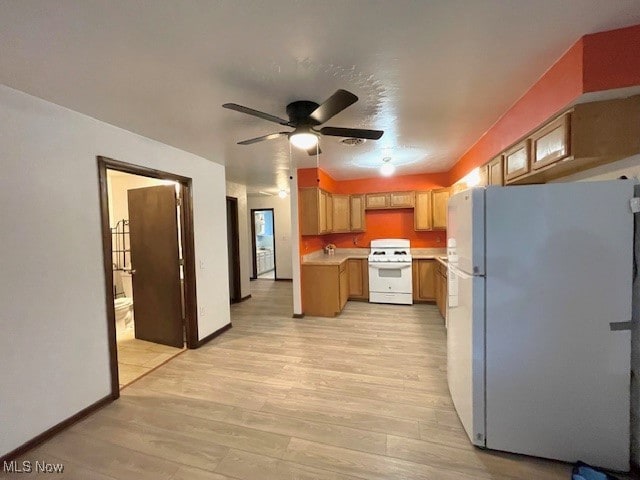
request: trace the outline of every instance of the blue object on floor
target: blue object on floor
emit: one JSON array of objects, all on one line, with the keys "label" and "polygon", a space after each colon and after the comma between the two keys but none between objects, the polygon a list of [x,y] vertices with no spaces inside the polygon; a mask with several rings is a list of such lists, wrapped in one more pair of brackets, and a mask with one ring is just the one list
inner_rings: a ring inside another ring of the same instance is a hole
[{"label": "blue object on floor", "polygon": [[588,465],[583,462],[577,462],[572,471],[572,480],[619,480],[618,478],[608,474],[602,471]]}]

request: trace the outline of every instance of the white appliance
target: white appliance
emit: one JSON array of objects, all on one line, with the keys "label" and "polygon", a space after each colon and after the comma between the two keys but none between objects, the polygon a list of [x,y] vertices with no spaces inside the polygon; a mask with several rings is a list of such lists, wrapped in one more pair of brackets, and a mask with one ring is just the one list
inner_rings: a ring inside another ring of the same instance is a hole
[{"label": "white appliance", "polygon": [[630,204],[634,188],[631,181],[616,181],[477,188],[458,193],[448,201],[449,302],[447,340],[448,383],[454,405],[472,443],[487,448],[573,462],[578,460],[618,471],[629,470],[630,416],[630,322],[632,297],[633,221]]},{"label": "white appliance", "polygon": [[412,304],[412,259],[410,251],[410,241],[406,239],[379,239],[371,241],[371,251],[368,258],[369,272],[369,301],[375,303]]}]

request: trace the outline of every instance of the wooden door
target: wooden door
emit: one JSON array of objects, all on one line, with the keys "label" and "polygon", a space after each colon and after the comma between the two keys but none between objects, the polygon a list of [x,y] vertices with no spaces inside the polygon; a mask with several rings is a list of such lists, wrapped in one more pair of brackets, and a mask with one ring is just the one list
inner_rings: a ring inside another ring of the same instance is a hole
[{"label": "wooden door", "polygon": [[128,190],[128,205],[130,228],[130,240],[133,280],[135,338],[181,348],[184,344],[179,257],[176,194],[174,185],[159,186]]},{"label": "wooden door", "polygon": [[432,209],[433,213],[432,220],[432,229],[446,229],[447,223],[447,208],[450,192],[448,188],[444,188],[442,189],[432,190]]},{"label": "wooden door", "polygon": [[432,230],[432,212],[431,191],[419,191],[415,193],[414,227],[416,231],[427,230]]},{"label": "wooden door", "polygon": [[349,195],[343,195],[333,194],[332,196],[333,232],[345,233],[350,231],[350,202]]},{"label": "wooden door", "polygon": [[350,231],[354,232],[358,232],[365,231],[365,211],[364,204],[365,200],[363,195],[349,195],[350,207]]}]

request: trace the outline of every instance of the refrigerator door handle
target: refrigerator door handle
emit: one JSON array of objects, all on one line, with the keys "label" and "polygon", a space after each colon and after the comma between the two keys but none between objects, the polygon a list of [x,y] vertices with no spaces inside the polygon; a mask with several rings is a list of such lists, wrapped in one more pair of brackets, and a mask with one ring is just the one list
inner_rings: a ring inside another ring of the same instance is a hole
[{"label": "refrigerator door handle", "polygon": [[475,275],[471,275],[465,272],[450,264],[448,266],[450,272],[457,276],[458,276],[464,279],[469,279],[473,277]]},{"label": "refrigerator door handle", "polygon": [[631,330],[632,328],[632,324],[631,320],[626,322],[610,322],[610,330],[613,331],[622,331]]}]

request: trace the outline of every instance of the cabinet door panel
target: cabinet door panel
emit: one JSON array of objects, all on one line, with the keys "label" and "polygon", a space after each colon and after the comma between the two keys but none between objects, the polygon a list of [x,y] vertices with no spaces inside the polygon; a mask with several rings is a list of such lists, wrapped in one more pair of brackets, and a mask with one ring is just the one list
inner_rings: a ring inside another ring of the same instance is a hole
[{"label": "cabinet door panel", "polygon": [[529,172],[530,168],[530,156],[529,139],[509,149],[504,155],[505,169],[505,176],[507,181],[516,178]]},{"label": "cabinet door panel", "polygon": [[501,155],[494,159],[489,162],[487,166],[487,185],[493,185],[501,186],[504,184],[503,165],[503,156]]},{"label": "cabinet door panel", "polygon": [[450,193],[449,188],[432,190],[432,207],[433,211],[432,220],[432,229],[446,229],[447,217],[447,206]]},{"label": "cabinet door panel", "polygon": [[537,169],[558,161],[570,155],[569,138],[569,115],[563,115],[540,130],[531,136],[532,148],[532,168]]},{"label": "cabinet door panel", "polygon": [[350,232],[350,200],[349,195],[341,195],[333,194],[332,199],[333,225],[332,232]]},{"label": "cabinet door panel", "polygon": [[424,191],[420,192],[415,192],[414,227],[416,231],[427,230],[432,230],[432,196],[430,191]]},{"label": "cabinet door panel", "polygon": [[325,211],[326,219],[326,232],[330,234],[333,230],[333,198],[330,193],[324,192],[326,199],[326,213]]},{"label": "cabinet door panel", "polygon": [[410,208],[414,206],[414,192],[413,191],[409,192],[394,192],[390,193],[390,206],[396,208]]},{"label": "cabinet door panel", "polygon": [[363,275],[362,260],[356,259],[349,259],[347,262],[349,290],[348,296],[351,298],[360,298],[364,297],[364,282]]},{"label": "cabinet door panel", "polygon": [[365,213],[364,204],[365,200],[363,195],[350,195],[349,199],[350,201],[350,231],[356,232],[365,231]]},{"label": "cabinet door panel", "polygon": [[422,300],[435,300],[435,290],[436,272],[437,262],[434,260],[419,260],[418,263],[419,291],[419,298]]},{"label": "cabinet door panel", "polygon": [[389,205],[389,193],[376,193],[374,194],[366,194],[366,209],[387,208]]}]

